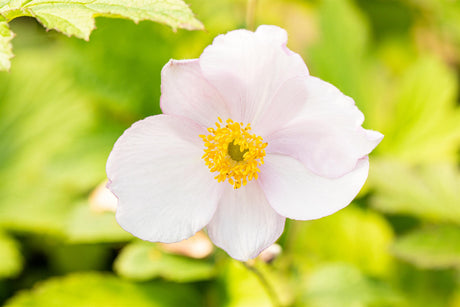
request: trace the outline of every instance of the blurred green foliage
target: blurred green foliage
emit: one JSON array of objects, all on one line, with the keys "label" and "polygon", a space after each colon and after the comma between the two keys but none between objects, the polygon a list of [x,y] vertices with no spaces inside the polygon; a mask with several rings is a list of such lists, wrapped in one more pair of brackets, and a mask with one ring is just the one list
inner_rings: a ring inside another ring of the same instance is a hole
[{"label": "blurred green foliage", "polygon": [[128,245],[121,251],[114,264],[114,271],[121,276],[134,280],[149,280],[160,277],[164,279],[179,282],[190,282],[211,279],[215,276],[215,268],[214,264],[208,261],[204,261],[167,253],[157,248],[148,242],[136,242]]},{"label": "blurred green foliage", "polygon": [[91,33],[95,27],[95,16],[131,19],[137,23],[143,20],[155,21],[170,25],[173,29],[180,28],[192,30],[204,29],[203,25],[196,19],[187,5],[181,0],[132,0],[128,2],[121,0],[94,0],[90,1],[68,0],[56,0],[52,1],[44,0],[1,0],[0,5],[0,70],[10,70],[10,59],[13,57],[11,43],[14,33],[9,28],[8,23],[16,18],[28,16],[36,18],[45,28],[59,31],[69,36],[73,36],[88,40]]},{"label": "blurred green foliage", "polygon": [[[208,30],[195,32],[180,30],[176,32],[165,26],[144,21],[137,24],[124,20],[96,18],[96,27],[88,42],[45,31],[31,18],[19,18],[9,24],[17,36],[13,42],[16,55],[10,73],[0,72],[0,299],[8,307],[29,306],[271,306],[270,298],[255,274],[217,249],[202,260],[165,250],[161,245],[137,241],[116,224],[113,212],[94,209],[94,191],[105,179],[105,161],[115,141],[126,128],[139,119],[159,113],[160,71],[168,59],[196,58],[217,34],[245,26],[246,0],[189,0],[190,7]],[[309,222],[289,221],[280,242],[282,253],[269,263],[257,258],[253,264],[266,278],[283,304],[293,306],[329,307],[366,306],[397,306],[460,307],[460,113],[459,102],[460,44],[460,4],[455,0],[414,0],[258,0],[256,24],[277,24],[289,32],[289,47],[303,56],[312,74],[332,83],[354,99],[366,116],[365,126],[382,132],[386,136],[372,156],[369,180],[354,204],[332,216]]]}]

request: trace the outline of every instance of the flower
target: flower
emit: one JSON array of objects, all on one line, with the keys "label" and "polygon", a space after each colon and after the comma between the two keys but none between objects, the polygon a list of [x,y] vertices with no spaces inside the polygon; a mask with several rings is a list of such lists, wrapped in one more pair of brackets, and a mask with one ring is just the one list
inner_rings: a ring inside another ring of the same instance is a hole
[{"label": "flower", "polygon": [[277,240],[283,231],[286,218],[302,220],[317,219],[331,214],[347,206],[361,189],[368,175],[369,164],[367,156],[384,137],[379,133],[361,128],[364,117],[352,100],[330,84],[310,75],[302,58],[287,48],[287,33],[277,26],[260,26],[256,32],[237,30],[218,36],[204,51],[198,60],[170,60],[162,70],[161,107],[164,114],[149,117],[135,123],[117,140],[107,162],[108,187],[118,198],[117,221],[124,229],[144,240],[171,243],[186,239],[205,227],[211,240],[235,259],[242,260],[253,258]]}]

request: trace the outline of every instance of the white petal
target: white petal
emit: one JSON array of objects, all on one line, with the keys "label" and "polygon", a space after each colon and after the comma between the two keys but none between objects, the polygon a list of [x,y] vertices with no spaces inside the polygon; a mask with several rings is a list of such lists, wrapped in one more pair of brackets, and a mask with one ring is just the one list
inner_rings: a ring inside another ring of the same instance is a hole
[{"label": "white petal", "polygon": [[116,214],[117,220],[122,227],[141,239],[168,243],[175,242],[188,238],[201,229],[211,220],[221,195],[223,184],[218,184],[201,159],[202,152],[202,142],[198,135],[205,132],[200,126],[188,119],[165,115],[160,115],[147,118],[134,124],[118,139],[110,155],[107,163],[108,187],[118,197],[119,201]]},{"label": "white petal", "polygon": [[305,80],[308,78],[304,76],[300,76],[288,80],[281,85],[271,99],[271,101],[266,102],[265,107],[261,110],[259,114],[251,123],[253,133],[254,133],[263,137],[271,134],[275,131],[277,131],[286,123],[290,122],[302,109],[308,96],[308,89]]},{"label": "white petal", "polygon": [[339,124],[354,126],[361,126],[364,120],[364,116],[360,110],[356,107],[353,99],[345,95],[333,85],[316,77],[309,76],[307,80],[307,85],[309,94],[304,106],[304,109],[299,113],[297,118],[301,120],[312,119],[332,119]]},{"label": "white petal", "polygon": [[264,192],[271,206],[281,215],[292,219],[305,220],[317,219],[331,214],[347,206],[356,196],[367,179],[369,163],[367,158],[361,159],[353,171],[337,179],[330,179],[318,176],[307,169],[302,163],[291,157],[281,155],[269,154],[265,157],[265,163],[260,167],[261,171],[258,181]]},{"label": "white petal", "polygon": [[330,178],[338,178],[354,169],[359,159],[367,155],[376,147],[383,137],[380,133],[363,129],[361,125],[364,119],[363,115],[354,104],[352,99],[344,95],[337,89],[328,83],[313,77],[308,77],[307,96],[305,107],[291,122],[263,139],[268,143],[267,152],[288,155],[300,161],[316,174]]},{"label": "white petal", "polygon": [[207,228],[209,236],[214,243],[226,251],[229,255],[235,259],[243,261],[254,258],[263,250],[276,241],[283,232],[285,219],[276,213],[270,206],[267,201],[263,192],[256,182],[249,182],[247,185],[235,190],[228,183],[226,188],[213,218]]},{"label": "white petal", "polygon": [[203,76],[197,59],[194,60],[171,60],[166,64],[162,70],[161,85],[161,107],[164,114],[174,115],[186,117],[195,121],[205,127],[213,127],[218,117],[226,119],[230,116],[226,105],[224,101],[217,91]]},{"label": "white petal", "polygon": [[[200,65],[204,76],[220,93],[226,100],[233,120],[246,123],[254,123],[265,113],[265,109],[272,106],[272,99],[280,87],[288,80],[300,76],[308,75],[308,70],[302,58],[297,54],[286,48],[287,33],[282,29],[275,26],[261,26],[255,33],[245,30],[236,30],[215,38],[212,45],[206,48],[200,58]],[[282,101],[285,110],[293,109],[295,113],[298,107],[296,102]],[[283,108],[276,107],[276,111]],[[276,124],[281,125],[282,121]]]}]

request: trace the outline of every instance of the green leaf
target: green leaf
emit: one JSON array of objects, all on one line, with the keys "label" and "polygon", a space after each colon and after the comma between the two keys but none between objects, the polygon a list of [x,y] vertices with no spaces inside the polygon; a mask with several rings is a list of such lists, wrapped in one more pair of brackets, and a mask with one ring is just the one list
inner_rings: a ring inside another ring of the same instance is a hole
[{"label": "green leaf", "polygon": [[0,13],[9,21],[20,16],[32,16],[37,18],[46,28],[58,30],[69,36],[76,36],[88,40],[91,32],[95,27],[94,17],[99,16],[122,18],[130,19],[137,23],[143,20],[149,20],[167,24],[174,29],[181,28],[192,30],[203,29],[203,25],[194,17],[192,12],[186,4],[181,0],[132,0],[128,2],[121,0],[86,0],[82,1],[72,0],[36,0],[32,1],[11,1],[0,8]]},{"label": "green leaf", "polygon": [[303,300],[305,306],[326,307],[330,307],[381,306],[403,306],[403,301],[388,285],[380,281],[371,279],[367,277],[356,268],[352,266],[340,264],[331,264],[331,265],[320,267],[309,276],[305,285]]},{"label": "green leaf", "polygon": [[408,214],[433,222],[448,222],[460,224],[460,181],[460,173],[456,166],[448,164],[427,164],[417,167],[413,167],[401,162],[380,159],[373,161],[371,168],[369,180],[374,187],[376,192],[371,202],[374,207],[384,212],[396,214]]},{"label": "green leaf", "polygon": [[438,59],[430,57],[418,59],[405,73],[400,81],[395,98],[386,102],[385,109],[387,110],[385,120],[386,127],[382,127],[381,131],[386,137],[377,148],[378,152],[393,156],[403,161],[411,164],[444,161],[456,161],[458,147],[460,143],[460,109],[456,104],[458,81],[455,72],[448,67]]},{"label": "green leaf", "polygon": [[2,21],[0,15],[0,71],[4,70],[8,71],[10,68],[10,59],[13,57],[11,41],[12,40],[14,36],[13,32],[9,29],[8,24],[6,21]]},{"label": "green leaf", "polygon": [[161,251],[154,244],[146,242],[137,242],[129,245],[124,248],[114,263],[114,270],[121,276],[135,280],[147,280],[159,277],[169,280],[179,282],[186,282],[211,279],[216,273],[214,264],[204,260],[198,260],[176,255],[169,254]]},{"label": "green leaf", "polygon": [[0,70],[7,70],[10,64],[9,60],[12,56],[10,41],[13,36],[6,23],[17,17],[26,16],[36,17],[47,29],[53,29],[68,35],[88,40],[91,33],[95,28],[95,17],[100,16],[130,19],[137,23],[143,20],[155,21],[169,25],[174,29],[181,28],[192,30],[200,30],[205,27],[196,19],[188,6],[181,0],[132,0],[128,1],[122,0],[51,0],[15,1],[11,0],[0,4]]},{"label": "green leaf", "polygon": [[0,253],[1,257],[0,266],[0,278],[8,278],[15,277],[21,272],[23,265],[23,258],[21,253],[19,249],[19,244],[12,238],[1,232],[0,233]]},{"label": "green leaf", "polygon": [[133,238],[131,234],[122,229],[117,223],[113,212],[93,212],[88,203],[83,203],[75,208],[69,217],[66,235],[70,243],[78,244],[87,243],[112,242],[120,242],[127,241]]},{"label": "green leaf", "polygon": [[312,263],[314,264],[332,261],[350,262],[368,274],[384,276],[391,272],[392,260],[387,251],[393,239],[393,233],[391,227],[385,219],[379,214],[369,210],[363,210],[353,206],[350,206],[330,216],[317,220],[294,225],[294,238],[292,242],[292,248],[295,256],[299,264]]},{"label": "green leaf", "polygon": [[395,255],[420,267],[425,268],[447,268],[454,267],[460,269],[460,227],[451,225],[441,225],[443,226],[431,227],[415,231],[398,239],[394,244],[392,250]]},{"label": "green leaf", "polygon": [[82,307],[105,306],[125,306],[148,307],[193,306],[202,306],[197,294],[189,288],[179,285],[163,283],[148,283],[138,284],[129,282],[108,274],[88,273],[83,273],[79,274],[73,274],[63,277],[53,278],[38,284],[32,290],[21,292],[7,302],[5,307]]}]

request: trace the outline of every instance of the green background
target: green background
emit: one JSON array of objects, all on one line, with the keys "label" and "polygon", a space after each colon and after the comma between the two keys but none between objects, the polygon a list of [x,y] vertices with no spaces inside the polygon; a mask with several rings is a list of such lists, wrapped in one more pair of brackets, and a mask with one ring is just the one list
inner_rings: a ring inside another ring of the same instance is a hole
[{"label": "green background", "polygon": [[[215,0],[191,0],[187,3],[205,27],[205,31],[172,30],[167,26],[147,21],[137,24],[128,20],[99,18],[88,42],[43,29],[33,18],[14,19],[10,25],[16,36],[13,42],[15,56],[10,72],[0,72],[0,302],[10,306],[271,306],[269,297],[254,274],[217,248],[203,260],[172,254],[156,244],[141,242],[119,228],[112,212],[95,212],[89,205],[89,197],[94,189],[105,180],[105,161],[116,139],[135,121],[159,112],[160,72],[169,59],[197,58],[216,35],[246,26],[247,1]],[[282,253],[271,263],[255,260],[254,266],[263,273],[284,305],[320,307],[403,306],[460,307],[460,113],[459,104],[460,40],[460,5],[458,1],[438,0],[331,0],[304,1],[258,0],[255,24],[277,24],[289,32],[288,46],[303,57],[312,74],[332,83],[354,99],[366,117],[364,127],[384,133],[385,138],[371,155],[369,179],[356,200],[347,208],[331,216],[315,221],[289,221],[280,241]]]}]

